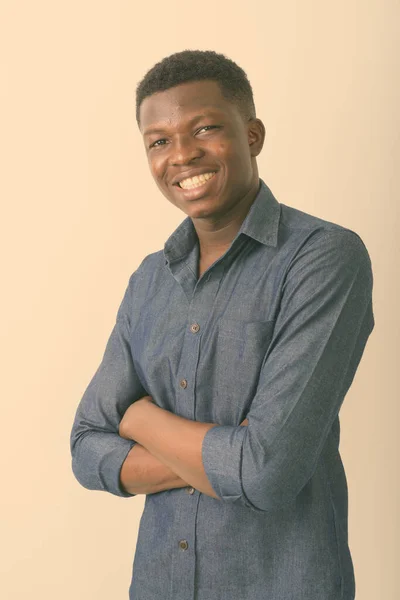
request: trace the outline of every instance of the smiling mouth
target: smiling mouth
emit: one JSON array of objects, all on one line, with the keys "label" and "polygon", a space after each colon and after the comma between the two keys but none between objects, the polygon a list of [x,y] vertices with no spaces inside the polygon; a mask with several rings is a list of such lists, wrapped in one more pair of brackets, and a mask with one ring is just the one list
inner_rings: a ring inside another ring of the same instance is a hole
[{"label": "smiling mouth", "polygon": [[180,188],[185,190],[194,189],[198,188],[206,184],[217,172],[211,172],[192,177],[184,179],[177,184]]}]

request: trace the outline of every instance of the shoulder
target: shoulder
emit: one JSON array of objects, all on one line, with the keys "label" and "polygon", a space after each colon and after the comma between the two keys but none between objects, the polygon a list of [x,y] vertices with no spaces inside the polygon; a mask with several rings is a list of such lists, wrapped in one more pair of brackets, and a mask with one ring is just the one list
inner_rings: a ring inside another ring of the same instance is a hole
[{"label": "shoulder", "polygon": [[358,232],[334,222],[326,220],[281,203],[281,217],[280,224],[282,242],[292,241],[295,251],[293,258],[307,254],[313,255],[320,253],[337,258],[343,265],[356,263],[370,265],[369,253],[363,240]]},{"label": "shoulder", "polygon": [[144,257],[138,267],[130,274],[128,287],[132,289],[139,284],[141,284],[150,278],[154,279],[156,277],[162,272],[164,271],[165,262],[163,250],[160,250],[149,254]]},{"label": "shoulder", "polygon": [[280,226],[284,229],[293,234],[297,232],[302,233],[305,237],[308,234],[317,234],[317,238],[320,234],[326,233],[339,234],[344,233],[344,237],[352,237],[352,234],[359,237],[357,233],[354,231],[337,223],[327,220],[284,204],[281,204],[281,211]]}]

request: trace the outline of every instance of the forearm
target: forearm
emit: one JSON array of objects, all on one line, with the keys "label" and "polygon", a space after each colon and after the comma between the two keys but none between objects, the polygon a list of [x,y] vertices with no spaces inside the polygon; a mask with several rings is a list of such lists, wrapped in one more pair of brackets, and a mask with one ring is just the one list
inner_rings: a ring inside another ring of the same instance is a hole
[{"label": "forearm", "polygon": [[145,447],[138,443],[136,443],[129,452],[122,466],[120,476],[121,484],[128,493],[137,494],[150,494],[174,488],[180,488],[188,486],[188,483],[183,480],[173,471],[149,452]]},{"label": "forearm", "polygon": [[144,397],[131,405],[127,410],[119,426],[119,433],[121,437],[134,440],[144,446],[153,456],[157,458],[191,486],[201,492],[214,498],[219,499],[212,487],[204,470],[202,462],[202,441],[207,431],[217,424],[199,422],[186,419],[154,404],[148,397]]}]

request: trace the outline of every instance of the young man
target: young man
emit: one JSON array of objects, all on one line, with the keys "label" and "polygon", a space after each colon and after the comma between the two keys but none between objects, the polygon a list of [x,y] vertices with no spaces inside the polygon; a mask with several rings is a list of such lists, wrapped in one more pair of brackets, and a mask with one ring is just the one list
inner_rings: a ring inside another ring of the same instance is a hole
[{"label": "young man", "polygon": [[78,406],[71,436],[74,475],[83,486],[125,497],[147,494],[139,531],[130,592],[130,600],[353,600],[355,593],[353,567],[348,543],[346,478],[339,452],[339,411],[375,322],[372,307],[372,275],[369,255],[360,237],[353,231],[279,203],[258,174],[256,159],[262,148],[265,134],[263,123],[256,117],[251,87],[242,68],[216,52],[184,51],[165,58],[148,72],[137,88],[137,117],[153,178],[167,199],[188,215],[166,242],[164,249],[146,256],[137,270],[132,273],[101,363]]}]

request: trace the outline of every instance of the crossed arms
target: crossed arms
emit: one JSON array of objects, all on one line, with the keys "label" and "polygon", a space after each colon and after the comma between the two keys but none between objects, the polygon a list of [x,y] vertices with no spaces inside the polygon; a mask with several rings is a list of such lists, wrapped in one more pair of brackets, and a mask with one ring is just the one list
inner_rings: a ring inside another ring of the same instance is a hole
[{"label": "crossed arms", "polygon": [[72,469],[77,479],[86,488],[106,491],[124,497],[190,485],[210,496],[262,511],[271,510],[293,500],[313,474],[320,455],[360,361],[367,340],[374,326],[372,307],[372,274],[369,256],[360,238],[351,231],[322,232],[299,252],[287,273],[272,340],[264,359],[256,392],[247,415],[248,427],[221,425],[191,421],[156,406],[146,394],[133,365],[130,346],[129,313],[131,309],[129,286],[118,312],[116,323],[108,342],[103,360],[84,394],[77,411],[71,434]]},{"label": "crossed arms", "polygon": [[[190,485],[209,496],[219,499],[209,482],[203,466],[201,455],[203,441],[205,433],[216,425],[188,420],[156,406],[152,401],[150,396],[146,396],[131,405],[126,412],[119,426],[119,435],[126,439],[133,439],[137,442],[130,451],[122,466],[120,478],[122,486],[129,494],[145,494],[154,493],[168,489],[185,487]],[[249,420],[245,419],[240,425],[247,425]]]}]

